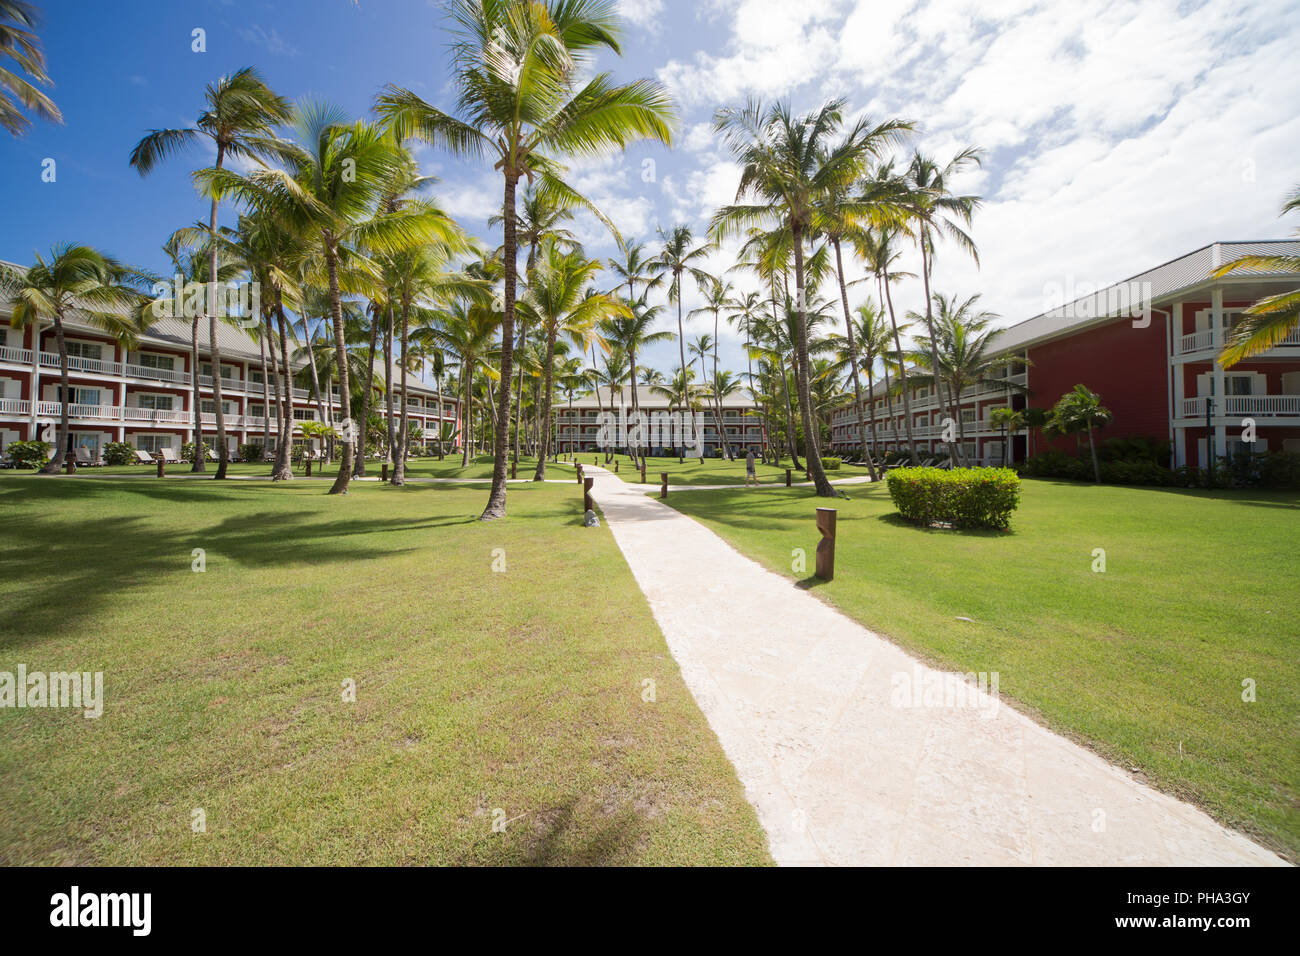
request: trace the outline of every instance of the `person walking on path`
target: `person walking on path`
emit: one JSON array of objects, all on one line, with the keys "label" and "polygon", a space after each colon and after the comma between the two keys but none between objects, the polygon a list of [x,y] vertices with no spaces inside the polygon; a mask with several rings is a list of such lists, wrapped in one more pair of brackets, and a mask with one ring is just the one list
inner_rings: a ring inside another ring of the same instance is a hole
[{"label": "person walking on path", "polygon": [[756,486],[757,483],[755,457],[752,445],[747,452],[746,461],[746,486],[748,487],[752,479]]}]

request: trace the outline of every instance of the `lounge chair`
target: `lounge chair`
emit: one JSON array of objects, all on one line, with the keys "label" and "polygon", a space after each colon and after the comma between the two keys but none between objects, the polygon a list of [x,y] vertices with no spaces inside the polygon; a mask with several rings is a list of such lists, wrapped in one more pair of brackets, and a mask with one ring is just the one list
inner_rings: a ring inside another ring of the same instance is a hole
[{"label": "lounge chair", "polygon": [[207,461],[218,462],[219,458],[215,451],[209,447],[206,451]]},{"label": "lounge chair", "polygon": [[171,464],[182,464],[186,462],[179,457],[173,449],[169,447],[164,447],[157,452],[164,463]]},{"label": "lounge chair", "polygon": [[135,452],[137,464],[152,464],[156,463],[156,460],[148,451],[139,449]]},{"label": "lounge chair", "polygon": [[97,455],[92,457],[89,449],[83,446],[77,446],[75,449],[75,463],[79,466],[102,466],[104,463],[103,457]]}]

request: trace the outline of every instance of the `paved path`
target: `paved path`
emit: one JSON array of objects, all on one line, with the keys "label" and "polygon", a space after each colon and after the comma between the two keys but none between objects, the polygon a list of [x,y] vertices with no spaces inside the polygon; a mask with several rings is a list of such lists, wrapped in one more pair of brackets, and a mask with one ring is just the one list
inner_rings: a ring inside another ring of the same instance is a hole
[{"label": "paved path", "polygon": [[[606,471],[588,466],[598,504],[650,605],[689,687],[734,765],[780,864],[899,865],[1281,865],[1284,861],[1183,802],[1149,788],[1107,762],[982,693],[972,694],[967,706],[907,707],[892,699],[895,677],[921,692],[939,674],[787,580],[742,556],[704,526],[644,495],[647,486],[627,485]],[[805,543],[811,568],[816,534]]]}]

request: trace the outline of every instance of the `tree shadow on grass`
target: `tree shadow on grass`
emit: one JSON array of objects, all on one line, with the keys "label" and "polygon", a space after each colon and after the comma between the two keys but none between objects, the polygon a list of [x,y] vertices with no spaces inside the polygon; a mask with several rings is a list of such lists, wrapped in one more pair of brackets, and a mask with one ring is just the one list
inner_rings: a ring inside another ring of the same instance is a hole
[{"label": "tree shadow on grass", "polygon": [[494,834],[479,843],[472,852],[472,858],[462,859],[462,865],[594,866],[625,865],[634,860],[644,834],[644,821],[634,809],[623,806],[596,825],[587,820],[581,820],[575,812],[576,797],[559,806],[540,811],[510,825],[506,833]]},{"label": "tree shadow on grass", "polygon": [[904,518],[896,512],[876,516],[875,520],[900,528],[922,533],[949,536],[987,538],[1004,538],[1013,537],[1016,533],[1013,527],[1005,529],[947,527],[931,525],[922,525]]},{"label": "tree shadow on grass", "polygon": [[[178,590],[187,583],[178,576],[192,574],[193,548],[203,548],[206,562],[229,561],[246,568],[270,569],[267,587],[294,587],[291,572],[309,566],[343,563],[357,564],[419,550],[412,546],[363,545],[345,540],[361,535],[404,533],[437,526],[426,518],[394,519],[352,518],[340,521],[319,521],[319,512],[257,512],[228,516],[211,525],[201,518],[193,528],[160,529],[142,516],[118,516],[94,520],[63,517],[53,512],[26,513],[0,525],[0,551],[5,554],[3,576],[10,594],[6,600],[5,624],[0,629],[0,645],[7,650],[34,645],[51,635],[93,622],[112,596],[175,576]],[[174,616],[175,608],[159,607],[160,617]]]}]

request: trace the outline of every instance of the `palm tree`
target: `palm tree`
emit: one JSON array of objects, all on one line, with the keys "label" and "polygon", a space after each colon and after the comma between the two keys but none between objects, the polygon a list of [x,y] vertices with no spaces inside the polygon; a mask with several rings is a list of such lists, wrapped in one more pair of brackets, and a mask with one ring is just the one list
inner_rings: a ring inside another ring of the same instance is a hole
[{"label": "palm tree", "polygon": [[[975,386],[982,386],[1024,391],[1024,387],[1008,383],[999,374],[1006,362],[1005,357],[995,355],[995,341],[1001,330],[987,328],[997,318],[996,314],[978,309],[979,294],[960,300],[936,292],[933,297],[933,310],[938,312],[937,342],[926,336],[916,337],[917,349],[906,356],[917,366],[930,371],[915,375],[915,383],[930,386],[935,393],[943,386],[951,395],[956,415],[957,448],[964,444],[964,426],[959,409],[962,391]],[[919,322],[924,316],[912,311],[908,317]]]},{"label": "palm tree", "polygon": [[[822,467],[813,424],[806,309],[807,287],[804,244],[816,233],[815,209],[829,195],[846,188],[864,173],[868,162],[912,127],[895,119],[873,127],[860,120],[833,148],[830,144],[843,125],[843,102],[837,99],[808,114],[796,117],[783,102],[766,107],[753,100],[744,109],[719,109],[714,124],[743,168],[735,204],[720,208],[711,219],[710,232],[715,238],[743,234],[748,227],[769,224],[789,232],[794,256],[796,324],[794,346],[796,383],[807,444],[808,470],[819,497],[837,496]],[[751,204],[739,203],[748,195]]]},{"label": "palm tree", "polygon": [[541,432],[534,481],[545,481],[545,460],[550,448],[550,429],[556,342],[561,335],[583,347],[590,338],[593,326],[604,317],[628,312],[625,306],[610,294],[593,292],[584,295],[584,287],[601,267],[600,261],[587,259],[580,251],[565,253],[554,240],[546,239],[540,251],[540,262],[532,274],[530,286],[520,302],[521,312],[545,337],[545,353],[542,363],[543,382],[540,415]]},{"label": "palm tree", "polygon": [[[61,244],[53,247],[48,260],[38,254],[34,265],[25,270],[6,265],[0,266],[4,286],[10,289],[11,326],[17,329],[35,326],[34,351],[38,351],[41,322],[49,320],[53,325],[60,362],[60,421],[56,452],[40,473],[53,474],[59,471],[71,440],[69,410],[72,400],[70,388],[69,361],[65,335],[65,321],[73,313],[126,344],[132,344],[140,329],[139,314],[146,297],[133,287],[144,275],[85,245]],[[40,396],[32,396],[34,408]]]},{"label": "palm tree", "polygon": [[34,32],[40,18],[37,6],[22,0],[0,0],[0,52],[14,61],[19,69],[30,78],[25,78],[15,71],[0,67],[0,125],[17,137],[32,125],[19,107],[31,110],[41,119],[62,123],[62,114],[52,100],[34,84],[51,85],[51,80],[45,72],[44,56],[40,41]]},{"label": "palm tree", "polygon": [[1014,433],[1024,428],[1026,423],[1025,418],[1021,411],[1013,409],[1008,406],[1000,406],[990,411],[989,418],[990,427],[1000,428],[1002,432],[1003,452],[1003,467],[1007,466],[1012,462],[1013,456],[1009,455],[1009,440]]},{"label": "palm tree", "polygon": [[1094,427],[1103,427],[1113,420],[1112,412],[1100,404],[1100,396],[1081,384],[1077,384],[1074,388],[1061,397],[1052,409],[1051,424],[1054,429],[1066,434],[1083,430],[1087,432],[1095,482],[1100,484],[1100,474],[1093,433]]},{"label": "palm tree", "polygon": [[[690,315],[703,314],[712,314],[714,319],[714,328],[712,344],[712,378],[716,380],[718,373],[718,348],[720,316],[723,310],[730,307],[733,288],[731,282],[724,283],[721,279],[712,277],[702,290],[705,295],[705,305],[699,309],[691,311]],[[721,441],[728,459],[734,460],[734,455],[722,429],[722,417],[720,404],[715,403],[714,412],[718,427]]]},{"label": "palm tree", "polygon": [[615,6],[608,0],[541,0],[528,4],[486,0],[449,0],[450,14],[456,25],[451,57],[459,116],[436,109],[411,91],[391,86],[378,98],[378,107],[403,137],[412,134],[461,156],[492,156],[503,177],[503,236],[504,284],[501,358],[492,488],[481,521],[506,516],[506,428],[510,407],[510,380],[513,373],[517,269],[516,190],[521,176],[533,182],[556,208],[592,205],[560,179],[561,169],[552,154],[600,155],[646,138],[670,144],[673,115],[666,91],[649,79],[616,86],[609,73],[597,73],[579,87],[577,82],[601,48],[620,54]]},{"label": "palm tree", "polygon": [[[671,333],[665,330],[652,331],[659,313],[663,311],[662,306],[648,306],[644,295],[639,299],[633,300],[625,312],[609,315],[601,324],[601,333],[611,344],[622,349],[628,355],[632,392],[632,405],[634,414],[639,411],[639,398],[636,386],[638,377],[637,356],[651,345],[672,339]],[[632,449],[636,458],[644,457],[644,449]],[[629,287],[633,288],[633,283],[629,282]]]},{"label": "palm tree", "polygon": [[[447,216],[421,199],[407,199],[401,207],[389,212],[378,205],[386,187],[407,168],[407,153],[387,130],[364,121],[348,122],[343,112],[324,104],[308,104],[296,110],[293,123],[300,145],[283,150],[287,169],[262,169],[243,176],[228,170],[205,170],[198,174],[215,196],[233,195],[259,209],[290,219],[298,231],[311,236],[325,264],[337,370],[349,369],[340,272],[342,259],[359,263],[364,252],[395,253],[419,243],[431,241],[454,242],[460,230]],[[343,430],[339,472],[328,494],[346,494],[350,483],[355,441],[363,429],[354,427]],[[352,417],[350,375],[339,374],[340,407],[347,418]]]},{"label": "palm tree", "polygon": [[[932,351],[932,368],[939,362],[933,351],[937,341],[933,318],[930,276],[936,236],[945,234],[968,253],[978,266],[979,262],[978,250],[972,238],[961,226],[969,226],[975,211],[983,200],[976,195],[954,195],[949,186],[950,179],[968,166],[981,164],[981,150],[967,147],[943,165],[916,150],[910,162],[905,177],[908,189],[909,215],[915,226],[915,236],[921,254],[923,286],[926,305],[925,320]],[[959,396],[937,391],[942,413],[950,419],[958,417]],[[959,446],[952,460],[961,464],[962,454]]]},{"label": "palm tree", "polygon": [[[651,393],[666,398],[669,405],[669,412],[678,411],[684,414],[690,411],[693,373],[689,367],[679,367],[673,371],[670,379],[666,382],[661,381],[650,386]],[[685,448],[679,443],[676,450],[679,458],[679,464],[684,462]]]},{"label": "palm tree", "polygon": [[[1219,357],[1219,363],[1226,369],[1243,360],[1280,344],[1300,325],[1300,287],[1261,299],[1244,310]],[[1216,270],[1213,275],[1220,278],[1239,268],[1247,268],[1300,275],[1300,255],[1290,254],[1252,255],[1237,258]],[[1281,215],[1300,210],[1300,184],[1284,201]],[[1300,237],[1300,228],[1293,233]]]},{"label": "palm tree", "polygon": [[493,341],[501,326],[501,313],[493,309],[491,303],[474,302],[462,299],[438,313],[437,323],[430,328],[430,338],[440,347],[459,357],[462,428],[462,466],[468,466],[471,437],[470,420],[473,377],[482,369],[484,373],[494,375],[489,359]]},{"label": "palm tree", "polygon": [[[901,234],[899,229],[887,225],[876,229],[868,229],[855,236],[854,242],[858,254],[876,277],[880,298],[886,303],[895,345],[895,355],[900,359],[897,368],[904,415],[904,424],[912,465],[920,462],[913,431],[913,417],[911,411],[911,392],[900,334],[908,325],[900,326],[897,320],[890,289],[891,281],[909,274],[890,270],[901,255],[894,245],[894,238]],[[877,173],[877,179],[888,178],[892,175],[887,166]],[[890,416],[892,425],[893,410],[891,401]],[[886,395],[888,400],[890,393],[887,385]]]},{"label": "palm tree", "polygon": [[657,230],[663,245],[654,261],[658,270],[656,281],[669,277],[668,302],[677,304],[679,354],[683,368],[687,368],[681,288],[681,281],[684,274],[690,274],[701,287],[713,278],[695,263],[702,261],[714,247],[707,242],[696,245],[690,226],[678,225],[668,232]]},{"label": "palm tree", "polygon": [[[210,172],[220,175],[226,158],[260,160],[284,155],[284,146],[274,135],[274,128],[287,122],[291,114],[290,102],[271,91],[255,68],[248,67],[205,87],[206,106],[192,128],[151,130],[135,145],[129,163],[144,177],[163,160],[177,152],[191,148],[204,139],[210,140],[216,148],[216,159]],[[208,228],[210,261],[207,306],[219,463],[215,479],[225,479],[229,460],[221,386],[221,355],[217,335],[217,255],[218,193],[210,192],[210,208]],[[196,431],[196,448],[201,439]],[[198,368],[191,370],[197,379]]]}]

